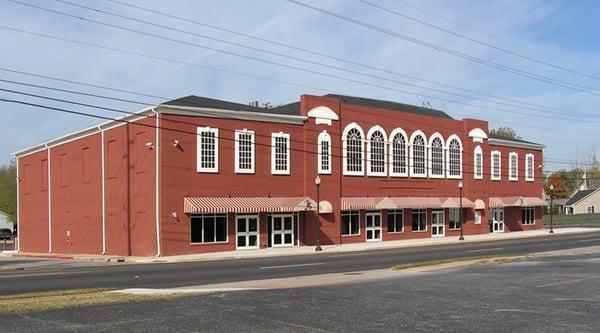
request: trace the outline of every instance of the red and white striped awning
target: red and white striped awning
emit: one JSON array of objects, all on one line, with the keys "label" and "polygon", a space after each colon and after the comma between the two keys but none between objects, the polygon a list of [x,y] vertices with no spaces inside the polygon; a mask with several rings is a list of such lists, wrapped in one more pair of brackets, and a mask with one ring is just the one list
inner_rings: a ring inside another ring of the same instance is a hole
[{"label": "red and white striped awning", "polygon": [[475,207],[475,203],[469,199],[464,197],[462,198],[462,204],[461,202],[460,197],[449,197],[444,200],[442,198],[442,208],[461,208],[461,203],[463,208],[473,208]]},{"label": "red and white striped awning", "polygon": [[242,213],[275,212],[288,212],[311,211],[315,211],[317,207],[317,202],[308,197],[236,197],[232,198],[226,197],[186,197],[184,200],[184,212],[188,214],[207,213],[231,213],[229,212]]},{"label": "red and white striped awning", "polygon": [[381,199],[382,198],[364,197],[342,197],[341,200],[341,211],[354,210],[358,210],[362,209],[367,210],[373,210],[378,209],[376,206]]},{"label": "red and white striped awning", "polygon": [[547,205],[546,201],[538,197],[528,197],[517,196],[513,197],[489,197],[489,206],[493,208],[516,207],[524,207],[545,206]]},{"label": "red and white striped awning", "polygon": [[375,208],[380,209],[395,209],[414,208],[418,209],[427,208],[442,208],[442,199],[435,197],[385,197],[387,198],[382,198]]}]

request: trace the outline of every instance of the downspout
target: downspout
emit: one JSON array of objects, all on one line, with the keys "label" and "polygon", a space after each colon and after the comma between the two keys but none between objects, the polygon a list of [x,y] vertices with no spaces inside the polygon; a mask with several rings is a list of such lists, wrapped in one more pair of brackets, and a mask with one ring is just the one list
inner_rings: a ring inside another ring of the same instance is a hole
[{"label": "downspout", "polygon": [[104,132],[99,125],[98,128],[101,134],[101,175],[102,181],[101,179],[102,211],[102,255],[106,255],[106,207],[105,184],[105,157],[104,136]]},{"label": "downspout", "polygon": [[48,253],[52,253],[52,200],[51,173],[51,148],[46,143],[47,153],[47,160],[48,165],[47,169],[48,189],[48,243],[49,241],[48,248]]},{"label": "downspout", "polygon": [[20,224],[20,187],[21,181],[20,183],[19,164],[19,160],[18,156],[15,155],[16,161],[16,183],[17,181],[16,192],[17,197],[16,199],[17,205],[16,216],[17,236],[16,251],[20,253],[20,242],[21,240],[20,235],[21,231]]},{"label": "downspout", "polygon": [[131,236],[131,170],[130,147],[130,124],[128,121],[125,126],[126,126],[126,141],[127,163],[127,184],[126,188],[127,192],[127,255],[131,256],[132,251]]},{"label": "downspout", "polygon": [[159,192],[160,188],[159,186],[159,182],[160,152],[159,154],[160,146],[160,139],[159,135],[160,131],[160,124],[159,113],[153,107],[152,111],[155,115],[156,119],[156,125],[155,142],[156,140],[155,149],[155,208],[156,230],[157,252],[157,257],[161,257],[161,245],[160,238],[161,240],[160,225],[160,206],[159,208],[160,201],[160,197]]}]

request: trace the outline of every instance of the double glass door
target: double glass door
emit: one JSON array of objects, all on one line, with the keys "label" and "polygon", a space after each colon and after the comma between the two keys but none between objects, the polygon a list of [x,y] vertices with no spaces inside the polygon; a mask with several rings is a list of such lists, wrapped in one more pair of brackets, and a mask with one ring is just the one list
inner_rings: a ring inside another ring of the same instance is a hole
[{"label": "double glass door", "polygon": [[491,232],[493,233],[500,232],[504,232],[504,210],[502,209],[493,209],[492,212],[492,219]]},{"label": "double glass door", "polygon": [[432,237],[443,237],[445,233],[444,224],[444,212],[442,211],[433,211],[432,214]]},{"label": "double glass door", "polygon": [[243,216],[237,216],[236,219],[236,245],[237,249],[259,249],[259,224],[257,215],[245,215]]},{"label": "double glass door", "polygon": [[273,247],[283,247],[294,246],[294,216],[291,214],[287,214],[283,215],[272,215],[272,222],[271,243]]},{"label": "double glass door", "polygon": [[381,223],[381,212],[366,212],[366,241],[381,241],[382,224]]}]

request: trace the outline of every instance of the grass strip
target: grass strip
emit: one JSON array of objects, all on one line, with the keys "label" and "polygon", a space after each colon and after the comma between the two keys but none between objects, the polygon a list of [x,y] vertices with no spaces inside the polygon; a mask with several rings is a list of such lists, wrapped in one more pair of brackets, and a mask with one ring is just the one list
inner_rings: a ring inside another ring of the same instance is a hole
[{"label": "grass strip", "polygon": [[455,263],[472,264],[484,264],[501,263],[524,259],[528,257],[521,255],[511,255],[509,256],[479,256],[473,257],[455,258],[435,260],[421,262],[401,264],[393,266],[391,269],[395,271],[399,271],[408,269],[417,268],[427,267],[444,266]]}]

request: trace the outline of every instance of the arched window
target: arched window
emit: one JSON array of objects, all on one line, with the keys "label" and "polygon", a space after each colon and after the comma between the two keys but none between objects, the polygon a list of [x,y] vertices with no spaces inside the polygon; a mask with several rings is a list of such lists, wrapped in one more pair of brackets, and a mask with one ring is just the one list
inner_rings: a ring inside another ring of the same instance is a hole
[{"label": "arched window", "polygon": [[448,168],[448,178],[462,178],[462,145],[458,136],[454,135],[448,138],[448,145],[447,143],[448,151]]},{"label": "arched window", "polygon": [[483,179],[483,151],[481,147],[477,146],[474,150],[474,179]]},{"label": "arched window", "polygon": [[342,136],[343,144],[343,153],[344,175],[364,175],[363,164],[363,143],[364,133],[358,124],[353,123],[346,126]]},{"label": "arched window", "polygon": [[411,142],[411,176],[418,177],[427,177],[426,168],[426,141],[424,135],[419,133],[414,133]]},{"label": "arched window", "polygon": [[408,176],[407,156],[408,158],[407,147],[407,138],[405,133],[402,129],[398,128],[391,133],[390,138],[390,176]]},{"label": "arched window", "polygon": [[442,178],[444,175],[444,146],[442,137],[436,133],[430,139],[429,161],[430,171],[430,177],[437,178]]},{"label": "arched window", "polygon": [[318,152],[317,150],[318,155],[317,162],[318,164],[317,169],[319,174],[332,174],[331,143],[331,136],[325,131],[324,131],[318,135],[318,141]]},{"label": "arched window", "polygon": [[387,143],[386,140],[386,135],[383,129],[379,126],[373,126],[369,131],[367,135],[368,139],[367,175],[382,176],[386,176],[386,163],[387,165],[386,148]]}]

